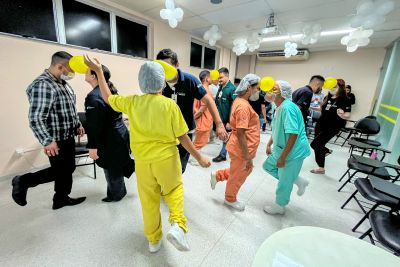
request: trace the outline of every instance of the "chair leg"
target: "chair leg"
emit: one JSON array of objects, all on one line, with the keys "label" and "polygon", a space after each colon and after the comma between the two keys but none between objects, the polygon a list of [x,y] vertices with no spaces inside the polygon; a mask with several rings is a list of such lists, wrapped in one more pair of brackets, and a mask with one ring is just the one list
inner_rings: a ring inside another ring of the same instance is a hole
[{"label": "chair leg", "polygon": [[342,180],[345,176],[345,175],[349,173],[350,169],[348,169],[342,176],[339,180],[340,183]]},{"label": "chair leg", "polygon": [[363,239],[368,235],[369,237],[372,231],[372,228],[369,228],[368,230],[359,237],[359,239]]},{"label": "chair leg", "polygon": [[341,207],[342,210],[348,203],[349,203],[352,198],[355,198],[353,197],[357,194],[358,190],[355,190],[355,191],[346,201]]},{"label": "chair leg", "polygon": [[368,218],[369,214],[379,206],[379,204],[378,203],[374,205],[363,217],[353,228],[352,231],[355,232],[356,230],[365,220],[366,219]]},{"label": "chair leg", "polygon": [[343,184],[338,190],[339,193],[342,189],[343,189],[346,184],[347,186],[347,183],[349,183],[353,177],[357,172],[357,171],[353,173]]}]

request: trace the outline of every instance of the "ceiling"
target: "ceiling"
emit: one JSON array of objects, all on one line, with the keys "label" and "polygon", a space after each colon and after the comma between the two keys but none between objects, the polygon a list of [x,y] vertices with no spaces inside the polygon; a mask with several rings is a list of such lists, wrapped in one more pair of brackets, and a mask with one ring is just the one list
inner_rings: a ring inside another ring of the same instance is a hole
[{"label": "ceiling", "polygon": [[[218,5],[211,4],[209,0],[175,0],[175,6],[183,9],[184,13],[183,21],[178,24],[178,28],[185,31],[194,36],[201,38],[206,30],[214,24],[219,26],[223,36],[217,43],[229,48],[233,47],[233,40],[238,37],[248,37],[254,32],[258,32],[263,28],[270,13],[274,12],[276,23],[282,35],[300,33],[305,24],[320,24],[323,31],[345,30],[350,28],[350,20],[356,12],[356,8],[360,0],[241,0],[224,0]],[[371,36],[371,42],[367,47],[385,47],[400,36],[400,0],[395,0],[396,5],[394,11],[387,15],[385,23],[374,28],[375,33]],[[110,0],[128,8],[167,23],[167,21],[161,19],[159,13],[164,7],[164,0]],[[340,40],[346,34],[320,37],[316,44],[306,46],[301,44],[301,40],[297,42],[301,48],[307,48],[312,51],[318,51],[344,49],[346,48],[340,44]],[[281,41],[262,42],[259,50],[282,50],[286,40]]]}]

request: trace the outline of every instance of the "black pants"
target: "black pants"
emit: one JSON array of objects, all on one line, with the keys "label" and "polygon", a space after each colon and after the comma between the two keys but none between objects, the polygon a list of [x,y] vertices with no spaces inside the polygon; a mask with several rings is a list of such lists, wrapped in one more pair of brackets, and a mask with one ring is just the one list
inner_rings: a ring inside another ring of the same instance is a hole
[{"label": "black pants", "polygon": [[[190,155],[190,153],[186,151],[186,150],[180,143],[178,146],[182,168],[182,175],[185,172],[186,168]],[[188,135],[191,141],[192,140],[193,134],[189,133],[188,134]]]},{"label": "black pants", "polygon": [[122,199],[127,193],[126,188],[124,181],[124,173],[122,168],[110,168],[108,169],[104,169],[105,176],[107,183],[107,197],[113,200],[118,201]]},{"label": "black pants", "polygon": [[28,187],[34,187],[38,185],[54,181],[54,189],[55,193],[52,201],[61,201],[67,198],[71,192],[72,184],[72,175],[75,169],[75,142],[74,138],[69,138],[71,139],[61,141],[57,141],[58,149],[59,147],[58,155],[49,157],[51,167],[38,171],[34,173],[28,173],[21,176],[21,185]]},{"label": "black pants", "polygon": [[315,137],[311,144],[312,149],[313,147],[316,162],[319,167],[324,168],[325,164],[325,155],[329,150],[325,147],[326,145],[329,141],[331,139],[339,132],[341,128],[335,128],[337,127],[331,128],[323,128],[317,124],[315,131]]}]

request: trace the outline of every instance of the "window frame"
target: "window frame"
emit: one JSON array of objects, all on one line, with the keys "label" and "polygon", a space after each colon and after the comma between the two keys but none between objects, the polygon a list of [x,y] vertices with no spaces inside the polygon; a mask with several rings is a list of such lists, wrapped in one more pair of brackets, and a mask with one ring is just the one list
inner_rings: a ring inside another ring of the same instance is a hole
[{"label": "window frame", "polygon": [[[194,66],[190,65],[190,67],[194,68],[205,69],[204,66],[205,48],[207,47],[208,49],[215,50],[215,64],[214,68],[218,68],[217,67],[219,63],[219,57],[220,49],[216,46],[211,46],[197,39],[192,37],[190,43],[190,48],[189,46],[190,52],[190,58],[191,56],[191,44],[194,43],[198,45],[202,46],[201,61],[201,67]],[[189,61],[190,63],[190,60]]]}]

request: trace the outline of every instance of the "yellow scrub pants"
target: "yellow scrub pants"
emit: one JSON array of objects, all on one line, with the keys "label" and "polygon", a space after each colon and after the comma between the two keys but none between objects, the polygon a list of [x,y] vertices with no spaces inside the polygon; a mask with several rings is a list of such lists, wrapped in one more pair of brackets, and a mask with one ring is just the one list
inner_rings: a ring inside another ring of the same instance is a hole
[{"label": "yellow scrub pants", "polygon": [[143,163],[136,161],[136,171],[138,191],[142,207],[142,212],[144,224],[144,234],[150,243],[155,244],[159,242],[162,238],[162,228],[160,208],[160,198],[163,197],[165,202],[169,208],[170,215],[168,220],[171,224],[175,222],[186,232],[188,231],[186,224],[186,218],[184,214],[184,204],[182,174],[180,159],[178,152],[177,154],[164,160],[153,163]]},{"label": "yellow scrub pants", "polygon": [[302,167],[304,159],[298,159],[286,161],[285,165],[282,169],[277,167],[277,157],[271,154],[266,160],[263,165],[263,169],[278,180],[278,185],[276,191],[276,198],[275,202],[280,206],[285,207],[289,202],[292,189],[294,183],[298,177]]}]

